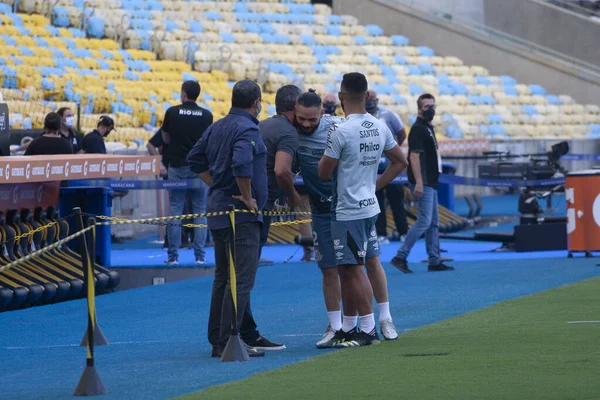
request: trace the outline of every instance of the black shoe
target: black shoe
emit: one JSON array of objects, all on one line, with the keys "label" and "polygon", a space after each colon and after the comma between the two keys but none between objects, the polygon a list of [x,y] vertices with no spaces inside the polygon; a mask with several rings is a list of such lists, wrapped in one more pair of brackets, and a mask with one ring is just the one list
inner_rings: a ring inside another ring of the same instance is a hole
[{"label": "black shoe", "polygon": [[376,329],[374,328],[370,333],[362,332],[357,332],[356,330],[349,332],[347,336],[344,341],[339,343],[335,348],[339,348],[358,347],[379,344],[380,340]]},{"label": "black shoe", "polygon": [[407,261],[398,257],[395,257],[389,262],[399,270],[404,273],[408,274],[409,273],[413,273],[413,271],[408,268]]},{"label": "black shoe", "polygon": [[428,267],[428,271],[430,272],[449,271],[454,271],[455,269],[454,267],[448,266],[440,262],[440,264],[436,265],[429,265]]},{"label": "black shoe", "polygon": [[275,343],[261,336],[259,336],[259,338],[254,341],[250,342],[247,343],[247,345],[254,348],[258,350],[267,351],[282,350],[286,348],[286,346],[282,344]]},{"label": "black shoe", "polygon": [[[264,357],[265,355],[264,351],[261,351],[244,344],[244,346],[246,350],[249,357]],[[224,349],[219,347],[213,347],[211,355],[211,357],[216,358],[221,358]]]}]

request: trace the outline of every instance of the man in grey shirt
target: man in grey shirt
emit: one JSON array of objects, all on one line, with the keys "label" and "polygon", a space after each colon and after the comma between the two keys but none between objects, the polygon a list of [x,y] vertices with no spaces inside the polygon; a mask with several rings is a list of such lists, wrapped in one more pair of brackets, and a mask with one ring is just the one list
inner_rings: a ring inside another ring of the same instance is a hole
[{"label": "man in grey shirt", "polygon": [[[387,220],[385,202],[386,196],[391,209],[398,234],[401,237],[407,234],[408,228],[404,206],[404,185],[391,184],[376,193],[379,204],[381,208],[381,212],[378,217],[376,224],[377,233],[381,244],[389,244],[387,232]],[[404,126],[400,118],[395,112],[379,107],[377,93],[373,90],[369,90],[367,100],[365,104],[366,110],[375,117],[385,122],[397,141],[400,147],[406,138],[406,134]],[[379,170],[380,174],[385,169],[387,160],[382,159]]]}]

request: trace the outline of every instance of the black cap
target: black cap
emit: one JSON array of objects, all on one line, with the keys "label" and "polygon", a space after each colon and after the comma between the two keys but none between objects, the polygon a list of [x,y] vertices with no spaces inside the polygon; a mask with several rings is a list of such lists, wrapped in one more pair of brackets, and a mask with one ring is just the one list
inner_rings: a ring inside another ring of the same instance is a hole
[{"label": "black cap", "polygon": [[50,112],[52,113],[47,114],[44,121],[44,130],[47,131],[57,132],[60,130],[62,118],[60,115],[54,112]]},{"label": "black cap", "polygon": [[98,126],[102,125],[103,126],[110,128],[113,130],[114,130],[115,125],[114,121],[111,117],[107,116],[101,116],[99,122],[98,121]]}]

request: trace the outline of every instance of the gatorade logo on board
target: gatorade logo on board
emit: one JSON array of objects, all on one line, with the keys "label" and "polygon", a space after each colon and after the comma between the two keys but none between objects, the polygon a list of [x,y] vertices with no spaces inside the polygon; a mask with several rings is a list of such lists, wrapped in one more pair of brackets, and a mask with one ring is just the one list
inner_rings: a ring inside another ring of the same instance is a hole
[{"label": "gatorade logo on board", "polygon": [[138,160],[140,159],[136,160],[135,166],[135,170],[136,174],[139,174],[140,170],[140,160]]},{"label": "gatorade logo on board", "polygon": [[85,161],[83,168],[83,172],[84,176],[87,176],[88,172],[88,161]]},{"label": "gatorade logo on board", "polygon": [[26,170],[25,175],[27,180],[31,179],[30,178],[31,172],[31,167],[29,162],[26,167]]},{"label": "gatorade logo on board", "polygon": [[69,169],[70,163],[68,160],[65,165],[65,168],[64,173],[65,177],[68,177],[69,175]]},{"label": "gatorade logo on board", "polygon": [[46,178],[49,178],[50,176],[51,167],[50,169],[50,163],[47,163],[46,170],[45,169],[45,174]]},{"label": "gatorade logo on board", "polygon": [[123,161],[122,159],[119,163],[119,174],[122,175],[123,173]]},{"label": "gatorade logo on board", "polygon": [[103,160],[101,166],[101,172],[102,176],[104,176],[106,172],[106,160]]},{"label": "gatorade logo on board", "polygon": [[156,171],[156,159],[153,159],[152,164],[152,172],[155,173]]},{"label": "gatorade logo on board", "polygon": [[5,168],[6,169],[5,178],[8,181],[10,178],[10,164],[7,164]]}]

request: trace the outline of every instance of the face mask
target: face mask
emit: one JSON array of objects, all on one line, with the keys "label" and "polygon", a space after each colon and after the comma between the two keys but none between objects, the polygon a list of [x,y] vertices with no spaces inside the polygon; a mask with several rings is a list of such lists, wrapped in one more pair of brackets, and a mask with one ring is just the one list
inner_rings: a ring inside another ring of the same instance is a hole
[{"label": "face mask", "polygon": [[423,111],[423,116],[424,120],[428,121],[432,121],[435,115],[435,110],[432,106],[428,109]]},{"label": "face mask", "polygon": [[324,110],[325,114],[329,114],[333,115],[335,112],[337,108],[338,107],[334,104],[336,103],[324,103]]},{"label": "face mask", "polygon": [[258,119],[262,111],[262,102],[259,102],[260,105],[258,109],[257,107],[257,113],[256,118]]},{"label": "face mask", "polygon": [[70,116],[70,117],[65,118],[65,126],[69,128],[73,127],[75,122],[75,118],[74,116]]},{"label": "face mask", "polygon": [[377,107],[377,101],[375,100],[367,100],[365,104],[366,111],[370,113],[376,111]]}]

